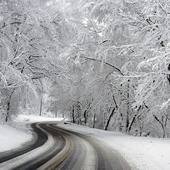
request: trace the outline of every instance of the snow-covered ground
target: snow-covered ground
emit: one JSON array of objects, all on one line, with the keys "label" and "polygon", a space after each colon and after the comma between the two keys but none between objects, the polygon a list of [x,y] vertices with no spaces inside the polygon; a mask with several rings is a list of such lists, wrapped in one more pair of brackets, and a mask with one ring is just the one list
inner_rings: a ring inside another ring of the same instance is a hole
[{"label": "snow-covered ground", "polygon": [[30,141],[31,139],[32,141],[32,135],[30,131],[26,129],[26,124],[29,124],[33,122],[51,121],[61,121],[64,119],[62,118],[57,118],[43,117],[32,115],[19,115],[14,121],[14,122],[10,124],[13,126],[7,125],[0,125],[0,153],[6,151],[20,147],[25,143]]},{"label": "snow-covered ground", "polygon": [[96,138],[101,141],[108,146],[118,151],[134,170],[170,170],[170,139],[162,139],[146,137],[137,137],[125,135],[121,133],[117,132],[104,131],[102,130],[97,129],[93,129],[86,127],[70,124],[60,124],[58,126],[71,130],[85,134],[89,135]]},{"label": "snow-covered ground", "polygon": [[13,149],[19,147],[26,142],[30,141],[32,137],[32,135],[28,133],[23,132],[25,131],[18,130],[15,128],[11,126],[7,125],[1,125],[0,128],[0,152],[2,152]]},{"label": "snow-covered ground", "polygon": [[26,122],[24,123],[28,122],[26,123],[36,122],[51,121],[58,121],[56,122],[60,121],[59,122],[64,120],[64,118],[57,118],[47,117],[32,115],[19,115],[15,120],[15,122]]},{"label": "snow-covered ground", "polygon": [[[87,128],[89,127],[80,126],[72,124],[67,124],[60,123],[58,126],[71,130],[85,134],[89,135],[99,140],[108,146],[119,152],[122,156],[130,165],[134,170],[170,170],[170,139],[161,139],[146,137],[148,138],[142,137],[136,137],[125,135],[121,133],[117,132],[112,132],[95,129]],[[9,125],[0,126],[0,152],[14,148],[19,146],[23,143],[31,139],[31,135],[22,131],[17,130]],[[51,118],[45,118],[34,116],[21,116],[16,119],[16,123],[21,123],[22,122],[26,124],[31,122],[46,121],[58,121],[63,122],[63,119],[59,118],[55,119]]]}]

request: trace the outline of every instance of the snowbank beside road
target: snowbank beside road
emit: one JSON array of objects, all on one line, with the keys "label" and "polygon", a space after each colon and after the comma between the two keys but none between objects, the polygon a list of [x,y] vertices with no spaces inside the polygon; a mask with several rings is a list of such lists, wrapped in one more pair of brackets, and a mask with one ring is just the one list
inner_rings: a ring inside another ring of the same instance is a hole
[{"label": "snowbank beside road", "polygon": [[29,124],[35,122],[51,121],[60,122],[64,119],[62,118],[57,118],[43,117],[32,115],[19,115],[14,121],[12,124],[12,126],[8,125],[1,125],[0,128],[0,153],[6,151],[17,148],[21,146],[26,142],[28,142],[33,139],[31,133],[25,133],[30,131],[26,128],[26,124]]},{"label": "snowbank beside road", "polygon": [[117,132],[103,131],[104,130],[93,129],[86,127],[76,125],[72,124],[61,124],[57,126],[64,128],[78,132],[89,135],[101,141],[106,145],[109,147],[113,148],[113,150],[117,150],[121,155],[129,164],[132,168],[134,170],[170,170],[170,139],[162,139],[154,138],[146,137],[148,138],[142,137],[137,137],[125,135],[121,133]]},{"label": "snowbank beside road", "polygon": [[26,142],[30,141],[32,139],[32,135],[30,134],[25,133],[24,131],[20,131],[16,129],[15,128],[8,125],[1,125],[0,128],[0,152],[8,151],[9,150],[19,147]]}]

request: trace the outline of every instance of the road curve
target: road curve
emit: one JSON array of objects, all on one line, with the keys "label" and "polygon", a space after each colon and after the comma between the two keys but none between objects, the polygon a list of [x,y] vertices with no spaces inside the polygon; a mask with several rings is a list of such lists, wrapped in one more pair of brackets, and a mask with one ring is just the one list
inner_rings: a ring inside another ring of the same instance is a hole
[{"label": "road curve", "polygon": [[111,152],[110,153],[110,148],[106,146],[97,140],[89,136],[79,133],[71,131],[65,129],[61,129],[58,127],[55,128],[62,130],[69,135],[70,140],[72,140],[74,144],[74,148],[67,158],[57,167],[56,166],[56,170],[83,170],[129,170],[131,169],[126,161],[122,158],[120,154],[115,151],[115,153]]},{"label": "road curve", "polygon": [[6,154],[0,157],[1,164],[0,165],[0,169],[5,170],[35,170],[33,169],[42,170],[130,170],[130,167],[128,165],[121,157],[118,153],[112,154],[107,147],[102,144],[91,137],[64,129],[57,127],[55,123],[51,123],[45,122],[47,123],[41,123],[34,124],[34,130],[37,134],[38,138],[24,149],[13,152],[11,155]]},{"label": "road curve", "polygon": [[48,138],[47,134],[40,129],[38,128],[36,123],[33,123],[33,124],[26,126],[30,129],[29,130],[33,132],[33,135],[34,137],[32,141],[23,145],[22,147],[8,151],[4,152],[0,154],[0,163],[2,163],[9,160],[26,153],[38,147],[43,145],[47,140]]}]

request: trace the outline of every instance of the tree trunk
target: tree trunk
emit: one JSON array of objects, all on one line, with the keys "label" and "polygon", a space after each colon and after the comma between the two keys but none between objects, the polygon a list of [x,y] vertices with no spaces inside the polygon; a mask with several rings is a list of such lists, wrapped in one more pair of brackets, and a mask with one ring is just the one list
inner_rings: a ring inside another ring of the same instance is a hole
[{"label": "tree trunk", "polygon": [[88,111],[86,109],[84,112],[84,122],[86,126],[87,123]]},{"label": "tree trunk", "polygon": [[108,127],[111,120],[111,118],[113,115],[115,111],[115,108],[113,108],[112,111],[109,116],[106,122],[106,124],[104,128],[104,130],[108,130]]},{"label": "tree trunk", "polygon": [[42,114],[42,105],[43,103],[42,98],[41,96],[40,103],[40,112],[39,116],[43,115]]},{"label": "tree trunk", "polygon": [[74,110],[74,106],[73,104],[72,115],[72,122],[75,123],[75,119]]},{"label": "tree trunk", "polygon": [[5,122],[8,122],[10,110],[11,100],[13,94],[15,90],[15,87],[11,92],[7,100],[7,106],[6,111]]},{"label": "tree trunk", "polygon": [[93,126],[91,127],[95,128],[95,125],[96,113],[94,113],[93,118]]},{"label": "tree trunk", "polygon": [[77,111],[78,117],[77,122],[79,126],[81,123],[81,115],[79,101],[77,104]]},{"label": "tree trunk", "polygon": [[129,90],[130,86],[130,80],[128,80],[127,89],[127,109],[126,116],[125,129],[126,133],[128,131],[129,123],[129,118],[130,104],[130,97],[129,92],[130,88]]},{"label": "tree trunk", "polygon": [[137,114],[135,114],[132,119],[130,123],[129,122],[128,132],[130,132],[133,124],[135,121]]},{"label": "tree trunk", "polygon": [[161,137],[165,138],[166,133],[165,132],[165,128],[163,124],[158,118],[156,115],[153,115],[156,121],[161,125],[163,132],[163,136]]},{"label": "tree trunk", "polygon": [[7,110],[5,120],[5,122],[8,122],[9,117],[10,105],[10,101],[11,103],[10,98],[7,103]]},{"label": "tree trunk", "polygon": [[90,105],[93,103],[89,103],[88,107],[86,109],[86,111],[85,109],[83,116],[84,114],[84,120],[85,126],[87,124],[88,116],[88,114],[92,106]]}]

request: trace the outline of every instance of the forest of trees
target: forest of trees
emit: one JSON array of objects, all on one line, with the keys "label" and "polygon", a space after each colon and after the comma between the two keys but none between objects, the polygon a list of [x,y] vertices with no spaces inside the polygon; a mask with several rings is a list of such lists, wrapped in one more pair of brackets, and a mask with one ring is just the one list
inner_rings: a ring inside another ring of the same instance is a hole
[{"label": "forest of trees", "polygon": [[52,115],[66,117],[74,123],[107,130],[114,130],[138,136],[170,137],[170,115],[169,111],[170,99],[170,1],[166,0],[52,0],[0,0],[0,122],[3,123],[9,121],[18,114]]}]

